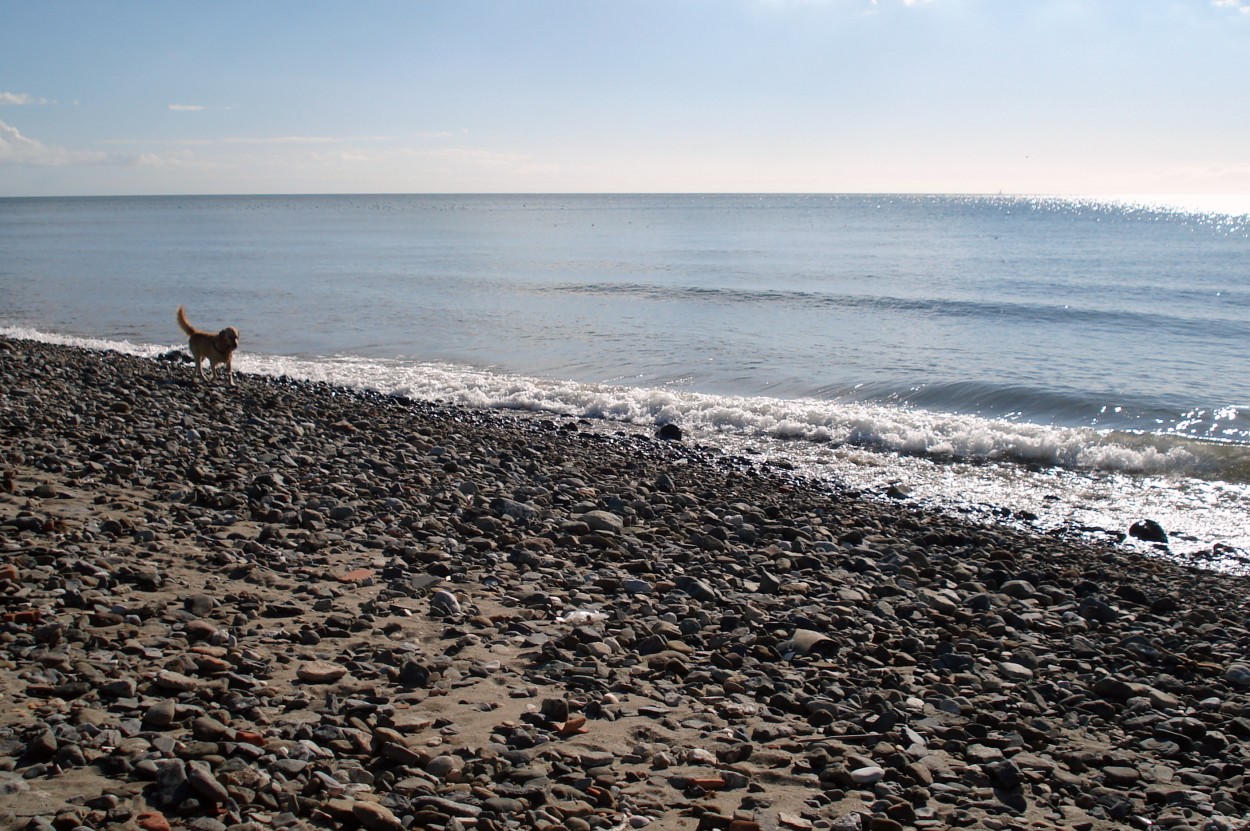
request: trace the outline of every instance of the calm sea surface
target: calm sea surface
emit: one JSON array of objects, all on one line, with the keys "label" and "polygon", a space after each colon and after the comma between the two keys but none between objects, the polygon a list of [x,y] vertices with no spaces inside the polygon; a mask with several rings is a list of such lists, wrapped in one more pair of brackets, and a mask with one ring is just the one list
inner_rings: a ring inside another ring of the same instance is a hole
[{"label": "calm sea surface", "polygon": [[172,315],[180,303],[201,328],[240,327],[242,371],[317,378],[419,397],[591,418],[614,429],[653,429],[658,422],[677,421],[698,441],[793,464],[802,471],[872,490],[900,482],[919,500],[967,513],[1027,511],[1043,523],[1122,531],[1135,519],[1154,517],[1173,533],[1172,551],[1209,558],[1250,547],[1250,218],[1112,203],[1007,197],[632,195],[624,196],[359,196],[0,199],[0,333],[156,354],[184,341]]}]

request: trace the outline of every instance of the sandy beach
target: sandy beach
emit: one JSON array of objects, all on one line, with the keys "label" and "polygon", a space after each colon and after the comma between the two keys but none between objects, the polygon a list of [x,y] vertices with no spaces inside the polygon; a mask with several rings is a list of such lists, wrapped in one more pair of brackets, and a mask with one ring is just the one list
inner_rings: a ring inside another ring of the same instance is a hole
[{"label": "sandy beach", "polygon": [[194,384],[189,364],[0,338],[0,828],[25,829],[570,829],[1112,829],[1240,829],[1250,814],[1250,633],[1246,628],[1249,581],[1069,538],[983,525],[797,480],[767,463],[579,422],[451,407],[236,372],[236,386]]}]

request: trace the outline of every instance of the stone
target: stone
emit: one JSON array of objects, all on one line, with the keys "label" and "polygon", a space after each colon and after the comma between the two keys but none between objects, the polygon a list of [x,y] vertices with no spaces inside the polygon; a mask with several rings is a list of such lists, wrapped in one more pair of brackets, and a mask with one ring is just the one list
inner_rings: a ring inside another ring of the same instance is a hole
[{"label": "stone", "polygon": [[1166,544],[1168,543],[1168,537],[1162,526],[1156,520],[1144,519],[1132,524],[1129,529],[1129,536],[1148,542]]},{"label": "stone", "polygon": [[1250,688],[1250,664],[1231,664],[1225,671],[1224,676],[1226,680],[1235,686],[1241,688]]},{"label": "stone", "polygon": [[230,799],[227,791],[216,778],[208,765],[201,761],[188,761],[186,768],[186,778],[193,790],[202,797],[214,803],[225,803]]},{"label": "stone", "polygon": [[1102,768],[1104,784],[1110,787],[1123,788],[1135,787],[1142,777],[1136,768],[1113,765]]},{"label": "stone", "polygon": [[679,425],[670,422],[662,425],[656,430],[656,437],[663,440],[670,441],[681,441],[683,437],[683,432]]},{"label": "stone", "polygon": [[998,669],[1003,678],[1009,681],[1016,682],[1023,682],[1031,680],[1034,676],[1033,671],[1025,666],[1011,662],[999,662]]},{"label": "stone", "polygon": [[579,515],[580,521],[584,522],[591,531],[606,532],[616,534],[622,533],[624,526],[624,520],[619,516],[611,512],[600,510],[594,510]]},{"label": "stone", "polygon": [[311,684],[325,684],[337,682],[347,675],[347,669],[343,666],[325,661],[309,661],[303,663],[297,668],[296,675],[301,681]]},{"label": "stone", "polygon": [[879,766],[872,765],[863,767],[850,771],[850,777],[851,781],[860,786],[873,784],[880,781],[885,778],[885,770]]},{"label": "stone", "polygon": [[700,826],[720,830],[1004,827],[1221,827],[1250,813],[1241,770],[1250,723],[1241,701],[1250,685],[1249,579],[1171,563],[1166,554],[1018,527],[965,519],[806,479],[749,451],[740,457],[586,420],[484,410],[249,374],[233,389],[179,384],[176,364],[0,337],[0,431],[8,438],[0,469],[0,687],[13,717],[0,721],[0,803],[33,804],[42,792],[82,797],[24,822],[43,831],[140,826],[139,813],[161,811],[190,831],[333,828],[609,829]]},{"label": "stone", "polygon": [[404,825],[389,808],[374,802],[362,801],[352,802],[352,815],[367,831],[404,831]]},{"label": "stone", "polygon": [[148,708],[143,717],[144,723],[158,729],[166,728],[173,724],[176,716],[176,703],[173,699],[165,698],[154,703]]}]

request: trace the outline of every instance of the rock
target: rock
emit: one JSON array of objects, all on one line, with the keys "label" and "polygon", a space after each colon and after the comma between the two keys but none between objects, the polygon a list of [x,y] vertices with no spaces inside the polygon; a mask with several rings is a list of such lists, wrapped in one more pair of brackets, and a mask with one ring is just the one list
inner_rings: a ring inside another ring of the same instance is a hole
[{"label": "rock", "polygon": [[303,682],[313,684],[325,684],[337,682],[347,675],[347,669],[339,665],[324,661],[309,661],[302,664],[297,668],[296,675]]},{"label": "rock", "polygon": [[60,744],[51,730],[40,730],[26,745],[25,752],[30,759],[37,761],[46,761],[52,758]]},{"label": "rock", "polygon": [[444,754],[431,758],[425,765],[426,772],[441,780],[446,780],[451,773],[459,768],[458,761],[454,756]]},{"label": "rock", "polygon": [[657,438],[668,441],[681,441],[683,437],[683,432],[679,425],[670,422],[662,425],[657,429],[655,434]]},{"label": "rock", "polygon": [[187,781],[194,791],[202,797],[214,803],[226,803],[229,799],[229,795],[226,789],[218,782],[208,765],[201,761],[188,761],[186,768],[186,775]]},{"label": "rock", "polygon": [[1250,687],[1250,665],[1246,664],[1232,664],[1226,670],[1224,674],[1225,679],[1236,687],[1242,688],[1246,688]]},{"label": "rock", "polygon": [[1023,777],[1020,768],[1011,760],[1001,759],[982,766],[985,771],[998,787],[1010,791],[1015,791],[1019,789],[1023,781]]},{"label": "rock", "polygon": [[213,596],[203,593],[198,593],[189,596],[184,599],[183,604],[185,610],[199,618],[203,618],[209,615],[218,604],[217,600]]},{"label": "rock", "polygon": [[161,813],[157,811],[146,811],[138,814],[135,819],[137,827],[143,831],[171,831],[171,826],[167,818]]},{"label": "rock", "polygon": [[172,699],[166,698],[158,701],[150,706],[143,716],[144,723],[158,729],[166,728],[173,724],[176,716],[176,702]]},{"label": "rock", "polygon": [[462,611],[460,602],[451,592],[445,589],[436,589],[430,597],[430,613],[441,616],[455,616],[460,615]]},{"label": "rock", "polygon": [[185,625],[184,630],[189,640],[196,641],[210,640],[217,635],[219,630],[212,623],[202,620],[191,620]]},{"label": "rock", "polygon": [[1168,544],[1168,536],[1160,524],[1156,521],[1149,519],[1144,519],[1132,524],[1129,529],[1129,535],[1133,537],[1147,542]]},{"label": "rock", "polygon": [[1019,664],[1011,662],[1000,662],[997,668],[1004,679],[1015,682],[1022,682],[1031,680],[1034,674],[1032,670]]},{"label": "rock", "polygon": [[1035,587],[1029,581],[1017,579],[1018,580],[1010,580],[1002,584],[999,589],[1000,592],[1014,598],[1025,599],[1033,597],[1036,593]]},{"label": "rock", "polygon": [[791,650],[800,655],[815,655],[823,657],[835,657],[838,651],[838,644],[833,640],[820,632],[804,629],[796,629],[792,637],[786,644],[787,649]]},{"label": "rock", "polygon": [[621,533],[624,527],[624,522],[621,517],[608,511],[594,510],[580,515],[579,519],[587,524],[591,531],[607,532],[617,534]]},{"label": "rock", "polygon": [[370,831],[405,831],[403,823],[395,815],[391,810],[377,803],[364,801],[357,801],[352,803],[352,815],[362,826]]},{"label": "rock", "polygon": [[197,690],[203,687],[203,682],[197,679],[172,670],[162,670],[156,674],[153,682],[156,686],[164,690],[175,692],[184,692]]},{"label": "rock", "polygon": [[1109,787],[1120,788],[1128,788],[1133,787],[1142,779],[1138,769],[1125,766],[1117,766],[1113,765],[1102,768],[1104,784]]},{"label": "rock", "polygon": [[230,736],[232,732],[229,727],[213,717],[205,715],[197,717],[192,721],[191,729],[196,738],[205,741],[217,741]]},{"label": "rock", "polygon": [[1158,548],[1148,552],[963,518],[803,479],[748,452],[743,458],[559,417],[477,410],[288,379],[244,376],[236,389],[178,383],[177,367],[115,353],[104,355],[1,337],[0,429],[0,688],[12,716],[0,722],[0,803],[82,796],[25,822],[46,831],[140,826],[138,812],[160,809],[189,831],[331,828],[607,829],[701,827],[717,829],[1005,828],[1009,826],[1196,828],[1250,815],[1242,765],[1250,742],[1250,629],[1244,609],[1250,578],[1173,565]]},{"label": "rock", "polygon": [[873,784],[882,780],[885,776],[885,770],[879,766],[872,765],[855,769],[850,772],[850,778],[853,783],[861,786]]}]

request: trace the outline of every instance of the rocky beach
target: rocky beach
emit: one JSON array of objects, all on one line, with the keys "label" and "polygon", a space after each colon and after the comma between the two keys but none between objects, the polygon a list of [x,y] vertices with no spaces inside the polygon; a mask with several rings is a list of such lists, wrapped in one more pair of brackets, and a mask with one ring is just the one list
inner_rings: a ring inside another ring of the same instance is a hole
[{"label": "rocky beach", "polygon": [[811,831],[919,829],[1243,829],[1250,814],[1250,632],[1247,627],[1250,581],[1063,535],[986,525],[795,478],[777,465],[590,423],[453,407],[280,378],[236,374],[236,386],[197,383],[179,354],[159,360],[0,338],[0,829],[368,829]]}]

